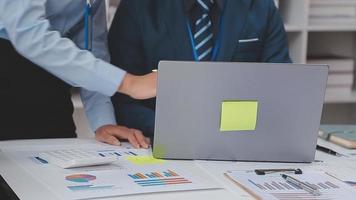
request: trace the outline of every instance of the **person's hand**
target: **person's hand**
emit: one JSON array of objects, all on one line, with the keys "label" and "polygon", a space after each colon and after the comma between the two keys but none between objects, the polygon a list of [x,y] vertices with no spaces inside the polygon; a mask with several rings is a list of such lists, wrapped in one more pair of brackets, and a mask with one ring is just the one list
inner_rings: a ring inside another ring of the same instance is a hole
[{"label": "person's hand", "polygon": [[135,148],[149,148],[150,142],[148,138],[145,138],[141,131],[134,129],[130,129],[122,126],[110,125],[106,125],[97,129],[95,136],[95,139],[101,142],[102,142],[113,145],[119,146],[120,144],[120,139],[127,139],[134,147]]},{"label": "person's hand", "polygon": [[118,91],[131,97],[135,99],[147,99],[152,98],[156,96],[157,86],[157,74],[158,73],[154,72],[143,76],[137,76],[129,74],[126,74],[118,90]]}]

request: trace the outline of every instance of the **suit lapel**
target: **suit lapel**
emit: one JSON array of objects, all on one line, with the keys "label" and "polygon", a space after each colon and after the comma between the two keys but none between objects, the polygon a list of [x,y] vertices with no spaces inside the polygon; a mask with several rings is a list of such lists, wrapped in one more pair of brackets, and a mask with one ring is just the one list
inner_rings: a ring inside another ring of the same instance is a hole
[{"label": "suit lapel", "polygon": [[251,4],[251,0],[226,0],[225,3],[226,3],[224,12],[222,29],[220,34],[222,34],[221,39],[221,44],[220,49],[217,60],[220,61],[231,61],[235,50],[238,44],[238,39],[242,32],[246,23],[247,18]]},{"label": "suit lapel", "polygon": [[[161,2],[164,4],[165,9],[163,13],[167,13],[163,16],[165,19],[165,24],[168,30],[168,33],[171,40],[171,46],[175,54],[174,57],[178,60],[194,60],[189,35],[187,28],[187,18],[184,11],[183,7],[182,0],[169,0],[167,5],[165,0]],[[171,3],[171,1],[174,2],[175,3]]]}]

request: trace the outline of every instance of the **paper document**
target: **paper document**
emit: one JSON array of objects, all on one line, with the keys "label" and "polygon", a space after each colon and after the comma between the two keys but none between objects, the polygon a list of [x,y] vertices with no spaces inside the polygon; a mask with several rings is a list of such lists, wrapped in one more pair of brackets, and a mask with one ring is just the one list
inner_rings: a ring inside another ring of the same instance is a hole
[{"label": "paper document", "polygon": [[230,171],[226,173],[227,177],[240,187],[244,189],[257,199],[284,200],[300,200],[304,199],[323,200],[331,200],[335,199],[350,200],[355,199],[356,191],[350,186],[343,182],[328,175],[322,171],[303,171],[303,174],[298,175],[296,174],[288,174],[291,176],[303,182],[311,185],[319,190],[321,194],[320,196],[315,196],[297,186],[290,183],[283,179],[280,173],[275,173],[267,175],[258,175],[254,172],[240,171]]},{"label": "paper document", "polygon": [[[323,171],[336,178],[347,183],[352,186],[356,189],[356,166],[354,160],[347,160],[341,159],[344,161],[340,162],[336,161],[337,162],[327,162],[329,163],[321,162],[314,162],[310,164],[308,163],[255,163],[254,162],[252,166],[251,163],[239,162],[238,165],[238,169],[252,172],[254,171],[250,169],[253,167],[253,169],[279,169],[283,168],[288,169],[288,168],[293,169],[299,168],[303,171]],[[235,171],[230,168],[223,171]],[[340,166],[342,166],[342,170],[340,170]]]},{"label": "paper document", "polygon": [[356,149],[347,149],[338,145],[334,144],[323,139],[319,138],[318,141],[318,145],[322,146],[323,147],[328,148],[342,155],[348,159],[352,160],[356,160]]},{"label": "paper document", "polygon": [[[148,193],[191,190],[210,189],[220,188],[211,178],[192,162],[184,161],[163,161],[152,158],[151,150],[140,150],[124,148],[111,147],[111,149],[98,148],[89,150],[94,150],[103,155],[117,156],[118,160],[112,164],[108,165],[68,169],[63,169],[49,163],[40,157],[40,153],[49,150],[48,148],[43,149],[33,148],[32,151],[19,150],[3,150],[5,155],[21,167],[35,179],[42,183],[43,187],[47,187],[55,195],[60,199],[72,200],[81,199],[89,199],[116,196]],[[66,147],[75,149],[75,146],[70,147]]]}]

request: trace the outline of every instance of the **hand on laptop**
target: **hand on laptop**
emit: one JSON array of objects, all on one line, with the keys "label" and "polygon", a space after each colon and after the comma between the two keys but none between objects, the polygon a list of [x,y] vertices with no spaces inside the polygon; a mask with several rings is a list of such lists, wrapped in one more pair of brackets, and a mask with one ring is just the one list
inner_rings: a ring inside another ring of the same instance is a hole
[{"label": "hand on laptop", "polygon": [[123,126],[110,125],[106,125],[97,129],[95,139],[101,142],[102,142],[113,145],[120,146],[120,139],[124,139],[129,141],[135,148],[149,148],[150,142],[148,138],[145,138],[141,131],[134,129],[130,129]]},{"label": "hand on laptop", "polygon": [[124,79],[121,85],[120,86],[118,91],[124,94],[126,94],[130,96],[135,99],[147,99],[152,98],[156,96],[157,74],[158,73],[154,72],[143,76],[137,76],[129,74],[126,74]]}]

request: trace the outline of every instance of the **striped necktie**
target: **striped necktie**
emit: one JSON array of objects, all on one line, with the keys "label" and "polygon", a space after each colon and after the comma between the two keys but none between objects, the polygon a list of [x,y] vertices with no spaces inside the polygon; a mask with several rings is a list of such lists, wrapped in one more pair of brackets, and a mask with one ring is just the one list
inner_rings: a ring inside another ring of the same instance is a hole
[{"label": "striped necktie", "polygon": [[197,54],[198,61],[208,61],[212,59],[213,45],[214,45],[213,40],[212,22],[210,17],[209,14],[210,9],[214,3],[214,0],[196,0],[197,4],[199,8],[199,16],[200,16],[195,22],[195,31],[194,35],[195,47]]}]

